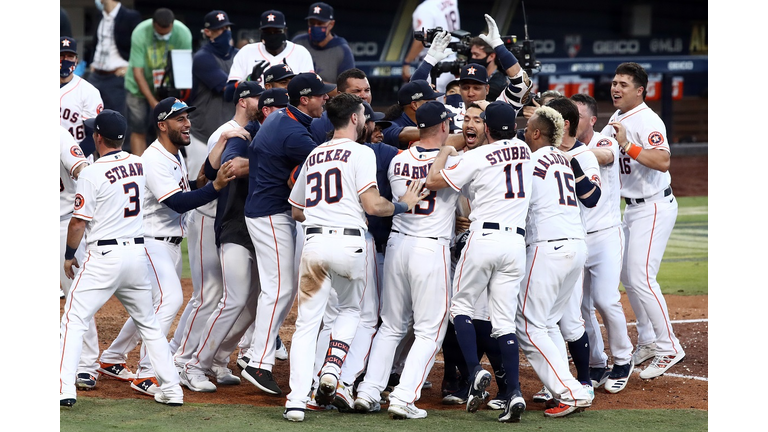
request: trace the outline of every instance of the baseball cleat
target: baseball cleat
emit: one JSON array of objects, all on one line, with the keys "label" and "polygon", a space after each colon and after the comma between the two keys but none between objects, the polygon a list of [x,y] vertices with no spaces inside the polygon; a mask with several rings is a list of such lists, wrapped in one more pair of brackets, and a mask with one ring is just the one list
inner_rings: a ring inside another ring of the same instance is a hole
[{"label": "baseball cleat", "polygon": [[516,388],[512,393],[510,398],[505,403],[503,407],[504,411],[498,417],[499,422],[503,422],[516,423],[520,422],[522,414],[526,408],[526,404],[520,390]]},{"label": "baseball cleat", "polygon": [[487,402],[486,407],[491,410],[504,410],[506,405],[506,400],[501,397],[501,396],[497,394],[497,396]]},{"label": "baseball cleat", "polygon": [[354,408],[356,412],[363,413],[372,413],[381,411],[381,406],[379,402],[372,401],[360,396],[355,399],[354,404]]},{"label": "baseball cleat", "polygon": [[268,394],[277,395],[283,394],[281,390],[274,379],[271,371],[248,366],[241,372],[241,376],[245,378],[254,385]]},{"label": "baseball cleat", "polygon": [[279,335],[276,339],[275,358],[283,361],[288,359],[288,352]]},{"label": "baseball cleat", "polygon": [[315,396],[317,403],[321,405],[328,405],[332,403],[335,397],[337,388],[339,383],[338,378],[332,373],[323,373],[320,378],[318,389]]},{"label": "baseball cleat", "polygon": [[128,369],[125,363],[116,364],[112,364],[99,362],[100,367],[98,369],[99,374],[104,375],[123,381],[132,381],[136,379],[136,375]]},{"label": "baseball cleat", "polygon": [[469,397],[468,395],[466,410],[471,413],[475,413],[482,404],[489,398],[489,394],[485,390],[491,381],[491,374],[484,369],[480,369],[475,372],[475,375],[469,391]]},{"label": "baseball cleat", "polygon": [[547,409],[543,412],[546,417],[555,418],[564,417],[577,412],[583,412],[585,409],[585,407],[578,407],[574,405],[568,405],[561,402],[554,407]]},{"label": "baseball cleat", "polygon": [[605,384],[605,392],[614,394],[619,392],[625,388],[630,377],[634,369],[634,363],[631,359],[630,362],[624,365],[614,365]]},{"label": "baseball cleat", "polygon": [[681,351],[675,355],[659,355],[655,356],[651,364],[639,373],[640,378],[645,379],[651,379],[662,375],[668,371],[673,366],[682,360],[685,356],[685,352]]},{"label": "baseball cleat", "polygon": [[553,399],[553,397],[550,391],[545,387],[543,387],[540,391],[533,395],[532,400],[537,403],[545,403]]},{"label": "baseball cleat", "polygon": [[211,371],[215,377],[218,384],[223,385],[237,385],[241,384],[240,378],[234,375],[231,369],[221,366],[212,366]]},{"label": "baseball cleat", "polygon": [[205,375],[186,372],[182,372],[180,376],[180,381],[182,385],[193,391],[198,392],[215,392],[217,389],[215,385],[211,382],[209,380]]},{"label": "baseball cleat", "polygon": [[297,422],[303,422],[304,418],[304,409],[298,408],[286,408],[283,414],[283,418],[290,421]]},{"label": "baseball cleat", "polygon": [[310,401],[307,403],[306,408],[311,411],[332,411],[338,409],[333,405],[320,405],[316,402],[314,390],[311,395]]},{"label": "baseball cleat", "polygon": [[339,382],[338,388],[337,388],[335,396],[332,403],[340,412],[348,412],[354,410],[354,404],[355,400],[352,394],[352,386]]},{"label": "baseball cleat", "polygon": [[65,297],[65,293],[64,295],[63,289],[60,289],[60,299],[64,299]]},{"label": "baseball cleat", "polygon": [[635,365],[639,365],[647,360],[652,358],[656,356],[656,346],[655,342],[650,344],[642,345],[639,344],[636,349],[632,356],[632,359]]},{"label": "baseball cleat", "polygon": [[78,373],[76,380],[76,385],[77,389],[90,390],[96,387],[96,377],[88,373]]},{"label": "baseball cleat", "polygon": [[61,396],[60,397],[60,407],[72,407],[76,402],[76,398],[74,397],[67,397],[63,395]]},{"label": "baseball cleat", "polygon": [[396,399],[390,401],[390,405],[388,408],[388,412],[392,419],[400,420],[407,419],[421,419],[427,417],[427,411],[417,407],[412,403],[406,403]]},{"label": "baseball cleat", "polygon": [[589,369],[589,373],[592,384],[595,389],[597,389],[603,386],[607,380],[611,372],[607,367],[594,368],[590,367]]},{"label": "baseball cleat", "polygon": [[250,358],[246,356],[241,356],[243,357],[238,358],[236,362],[238,367],[242,370],[243,370],[248,367],[248,364],[250,360]]},{"label": "baseball cleat", "polygon": [[432,382],[427,380],[428,381],[425,381],[422,387],[422,389],[431,389],[432,387]]},{"label": "baseball cleat", "polygon": [[153,396],[160,391],[159,383],[155,377],[151,377],[147,378],[137,378],[131,382],[131,388],[139,392],[149,396]]},{"label": "baseball cleat", "polygon": [[156,402],[165,404],[171,406],[183,406],[183,393],[180,388],[178,394],[173,394],[169,391],[159,391],[153,395]]}]

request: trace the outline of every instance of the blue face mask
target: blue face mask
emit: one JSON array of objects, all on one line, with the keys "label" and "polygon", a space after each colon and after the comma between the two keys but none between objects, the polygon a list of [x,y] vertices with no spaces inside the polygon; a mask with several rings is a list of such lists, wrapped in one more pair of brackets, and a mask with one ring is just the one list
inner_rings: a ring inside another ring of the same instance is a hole
[{"label": "blue face mask", "polygon": [[103,4],[101,0],[95,0],[95,5],[97,9],[101,12],[103,12],[104,8]]},{"label": "blue face mask", "polygon": [[451,94],[453,95],[449,95],[445,96],[446,105],[448,105],[452,106],[456,108],[460,108],[462,104],[463,100],[460,94]]},{"label": "blue face mask", "polygon": [[310,41],[317,44],[325,40],[327,33],[327,27],[315,26],[311,26],[309,36]]},{"label": "blue face mask", "polygon": [[161,41],[169,41],[171,36],[172,32],[169,32],[169,33],[165,35],[162,35],[158,34],[155,30],[154,34],[155,38]]},{"label": "blue face mask", "polygon": [[225,30],[224,32],[215,38],[210,42],[212,47],[216,53],[222,56],[226,56],[230,52],[231,44],[232,37],[231,30]]},{"label": "blue face mask", "polygon": [[76,61],[73,61],[64,59],[60,61],[60,78],[66,78],[73,73],[76,67]]}]

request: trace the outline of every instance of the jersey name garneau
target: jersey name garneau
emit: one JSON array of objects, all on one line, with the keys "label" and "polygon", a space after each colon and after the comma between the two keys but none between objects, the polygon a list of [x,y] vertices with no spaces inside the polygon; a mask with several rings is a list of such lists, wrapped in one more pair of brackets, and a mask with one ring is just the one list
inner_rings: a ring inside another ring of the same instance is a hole
[{"label": "jersey name garneau", "polygon": [[370,148],[347,139],[334,139],[315,148],[307,157],[289,197],[289,203],[295,207],[303,209],[306,220],[302,223],[306,227],[314,226],[367,229],[364,211],[359,196],[371,187],[377,187],[375,154]]},{"label": "jersey name garneau", "polygon": [[82,170],[78,178],[73,217],[91,222],[86,225],[85,235],[86,243],[91,244],[99,240],[144,237],[142,198],[146,183],[144,165],[141,157],[117,150],[101,157],[96,161]]},{"label": "jersey name garneau", "polygon": [[81,164],[88,164],[81,149],[74,139],[65,128],[60,127],[60,220],[68,219],[72,214],[76,188],[76,181],[72,174]]},{"label": "jersey name garneau", "polygon": [[[401,233],[419,237],[433,237],[451,239],[453,234],[457,201],[459,193],[451,188],[445,188],[437,191],[432,191],[411,210],[393,217],[392,228]],[[399,197],[405,194],[408,186],[412,181],[424,182],[439,149],[426,149],[412,145],[408,150],[403,151],[393,158],[388,169],[388,177],[394,197]],[[457,158],[449,158],[447,164],[452,165],[457,162]]]},{"label": "jersey name garneau", "polygon": [[534,167],[530,202],[526,227],[526,243],[531,244],[539,242],[560,239],[585,239],[585,230],[581,219],[578,201],[575,190],[575,177],[567,159],[560,151],[551,146],[546,146],[533,153],[531,157]]},{"label": "jersey name garneau", "polygon": [[[671,153],[664,123],[658,115],[643,102],[639,105],[626,113],[621,113],[617,110],[610,118],[609,122],[619,121],[623,124],[627,132],[628,141],[645,149],[658,149]],[[663,172],[642,165],[621,150],[619,158],[619,168],[621,184],[621,196],[628,198],[645,198],[650,197],[666,189],[671,183],[671,176],[669,172]],[[615,131],[609,123],[602,131],[604,135],[615,138]]]},{"label": "jersey name garneau", "polygon": [[150,237],[186,237],[187,213],[180,214],[161,203],[175,193],[190,191],[185,161],[181,153],[174,155],[170,153],[156,139],[142,155],[146,172],[146,188],[144,196],[144,221],[146,235]]},{"label": "jersey name garneau", "polygon": [[[284,50],[275,56],[269,53],[262,42],[253,43],[246,45],[238,51],[234,58],[228,77],[228,81],[244,81],[251,74],[252,70],[256,63],[265,60],[269,62],[271,67],[282,63],[288,65],[295,74],[314,71],[314,66],[311,55],[307,49],[290,41],[286,41],[286,46]],[[263,75],[257,78],[253,77],[251,79],[264,86]]]},{"label": "jersey name garneau", "polygon": [[620,205],[621,189],[619,177],[619,172],[617,167],[619,159],[619,148],[615,139],[606,136],[595,131],[588,146],[591,149],[606,149],[611,151],[613,155],[613,161],[609,164],[600,166],[601,196],[597,204],[593,209],[581,207],[587,219],[587,233],[616,226],[621,225],[621,214]]},{"label": "jersey name garneau", "polygon": [[[579,164],[587,179],[601,187],[602,187],[602,180],[600,174],[600,168],[596,157],[585,144],[577,140],[575,144],[567,153],[574,158],[577,159]],[[582,222],[587,232],[591,231],[586,211],[593,210],[586,207],[579,201]],[[598,203],[602,201],[602,195]]]},{"label": "jersey name garneau", "polygon": [[85,129],[83,121],[87,119],[96,117],[103,109],[103,102],[99,91],[90,83],[75,75],[70,82],[60,88],[60,123],[75,139],[78,144],[82,142],[85,137]]},{"label": "jersey name garneau", "polygon": [[481,146],[463,154],[457,158],[458,162],[439,171],[450,187],[457,191],[461,191],[463,187],[467,187],[466,194],[472,197],[472,208],[469,217],[471,222],[470,230],[481,230],[484,222],[499,223],[502,227],[519,228],[525,227],[525,219],[530,199],[530,192],[532,169],[530,149],[526,143],[516,138],[509,140],[501,140]]}]

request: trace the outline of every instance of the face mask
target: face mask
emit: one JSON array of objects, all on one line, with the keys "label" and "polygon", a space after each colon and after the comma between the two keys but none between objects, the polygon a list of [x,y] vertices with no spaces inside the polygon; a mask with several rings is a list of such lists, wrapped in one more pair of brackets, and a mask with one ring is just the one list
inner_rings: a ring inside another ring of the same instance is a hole
[{"label": "face mask", "polygon": [[453,94],[445,96],[445,104],[448,105],[452,106],[456,108],[460,108],[463,102],[462,98],[460,94]]},{"label": "face mask", "polygon": [[103,12],[104,8],[103,4],[102,4],[101,0],[95,0],[95,5],[97,9],[101,12]]},{"label": "face mask", "polygon": [[315,26],[311,26],[309,36],[310,41],[316,44],[321,42],[326,39],[327,31],[327,27]]},{"label": "face mask", "polygon": [[165,35],[162,35],[158,34],[155,30],[154,35],[157,40],[164,41],[169,41],[171,36],[172,32],[169,32],[169,33]]},{"label": "face mask", "polygon": [[226,56],[229,52],[231,47],[230,43],[232,39],[231,30],[225,30],[222,34],[210,41],[211,45],[215,52],[222,56]]},{"label": "face mask", "polygon": [[468,63],[477,64],[483,66],[487,69],[487,68],[489,64],[488,56],[484,57],[486,58],[476,59],[469,59]]},{"label": "face mask", "polygon": [[76,61],[73,61],[64,59],[60,61],[60,78],[66,78],[73,73],[76,67]]},{"label": "face mask", "polygon": [[268,51],[275,51],[279,50],[287,39],[287,35],[284,33],[278,33],[274,34],[262,34],[261,39],[265,46]]}]

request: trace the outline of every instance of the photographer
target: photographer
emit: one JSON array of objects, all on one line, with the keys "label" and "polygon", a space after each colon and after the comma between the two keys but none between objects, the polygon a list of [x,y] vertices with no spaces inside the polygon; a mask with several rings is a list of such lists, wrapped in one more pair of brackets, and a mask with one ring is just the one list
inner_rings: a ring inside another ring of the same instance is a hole
[{"label": "photographer", "polygon": [[470,48],[471,56],[469,63],[479,64],[486,68],[488,75],[488,83],[490,87],[486,99],[487,101],[491,102],[497,99],[503,90],[509,85],[509,81],[505,74],[500,69],[501,65],[493,48],[485,41],[479,37],[473,37],[470,42]]}]

